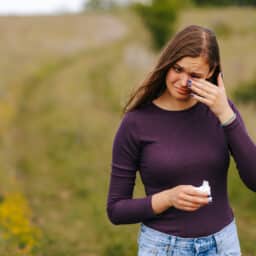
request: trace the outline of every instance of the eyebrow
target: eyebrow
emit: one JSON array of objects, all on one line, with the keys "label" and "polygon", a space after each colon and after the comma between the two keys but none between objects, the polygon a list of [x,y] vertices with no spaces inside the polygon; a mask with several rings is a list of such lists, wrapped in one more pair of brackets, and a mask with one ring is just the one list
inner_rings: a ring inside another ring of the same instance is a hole
[{"label": "eyebrow", "polygon": [[[205,74],[195,72],[191,72],[190,74],[199,76],[203,76]],[[184,70],[185,70],[184,67],[180,66],[179,64],[175,63],[174,66],[176,66],[181,69]]]}]

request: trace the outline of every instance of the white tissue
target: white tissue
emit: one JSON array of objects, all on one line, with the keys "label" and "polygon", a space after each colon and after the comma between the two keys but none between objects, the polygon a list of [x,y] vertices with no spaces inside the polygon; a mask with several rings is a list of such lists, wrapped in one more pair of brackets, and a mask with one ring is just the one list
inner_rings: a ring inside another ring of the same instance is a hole
[{"label": "white tissue", "polygon": [[212,202],[211,191],[211,189],[208,181],[204,180],[201,186],[195,188],[198,190],[203,192],[207,192],[208,193],[209,201],[210,202]]}]

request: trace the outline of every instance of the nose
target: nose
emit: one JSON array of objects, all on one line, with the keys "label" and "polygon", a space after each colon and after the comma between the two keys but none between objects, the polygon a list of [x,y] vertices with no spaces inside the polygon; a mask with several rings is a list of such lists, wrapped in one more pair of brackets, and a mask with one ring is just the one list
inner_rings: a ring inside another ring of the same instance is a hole
[{"label": "nose", "polygon": [[181,83],[181,86],[186,87],[187,85],[188,79],[189,81],[189,76],[186,74],[182,74],[180,79]]}]

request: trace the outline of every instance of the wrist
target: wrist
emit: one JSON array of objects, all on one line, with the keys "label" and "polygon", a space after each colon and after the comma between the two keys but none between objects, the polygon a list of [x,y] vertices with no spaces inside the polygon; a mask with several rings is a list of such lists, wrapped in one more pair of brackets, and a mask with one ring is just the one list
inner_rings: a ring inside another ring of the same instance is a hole
[{"label": "wrist", "polygon": [[162,191],[153,195],[152,198],[152,207],[155,214],[159,214],[166,210],[173,205],[171,203],[169,199],[169,197],[168,190],[163,190],[165,191]]},{"label": "wrist", "polygon": [[231,117],[224,122],[220,124],[223,126],[223,127],[228,125],[232,123],[236,118],[236,113],[234,113]]},{"label": "wrist", "polygon": [[165,201],[165,205],[169,208],[173,206],[173,204],[171,198],[171,192],[170,194],[171,189],[167,189],[167,190],[162,191],[163,195],[163,200]]},{"label": "wrist", "polygon": [[227,125],[233,121],[236,117],[236,115],[234,111],[230,108],[228,110],[223,113],[218,117],[221,124],[223,126]]}]

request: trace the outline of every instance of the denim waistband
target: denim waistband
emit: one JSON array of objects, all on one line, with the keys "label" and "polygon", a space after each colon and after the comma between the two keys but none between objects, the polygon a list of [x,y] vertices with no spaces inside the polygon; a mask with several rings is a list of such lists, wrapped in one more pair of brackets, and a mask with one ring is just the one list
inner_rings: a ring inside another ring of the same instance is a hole
[{"label": "denim waistband", "polygon": [[179,243],[179,246],[189,248],[187,247],[192,247],[196,244],[204,244],[207,246],[211,245],[216,243],[216,241],[220,241],[224,238],[230,235],[236,231],[236,227],[235,220],[234,218],[233,221],[219,231],[210,235],[193,238],[181,237],[167,234],[151,228],[147,226],[142,223],[141,226],[141,231],[142,235],[150,239],[152,239],[156,242],[161,242],[172,245]]}]

